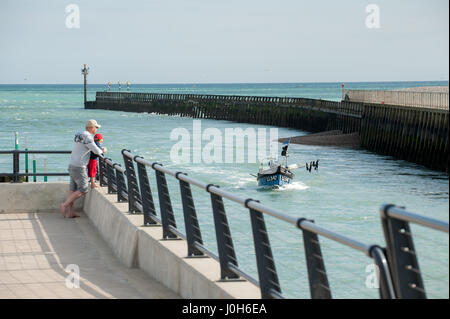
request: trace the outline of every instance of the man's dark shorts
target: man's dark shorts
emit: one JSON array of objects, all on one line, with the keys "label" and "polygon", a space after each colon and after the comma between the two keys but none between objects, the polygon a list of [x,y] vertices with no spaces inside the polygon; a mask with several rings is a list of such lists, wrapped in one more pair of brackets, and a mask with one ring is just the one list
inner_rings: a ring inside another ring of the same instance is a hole
[{"label": "man's dark shorts", "polygon": [[70,178],[70,190],[73,191],[79,191],[83,193],[87,193],[89,190],[89,179],[87,173],[87,168],[85,167],[80,167],[69,165],[68,172],[69,170]]}]

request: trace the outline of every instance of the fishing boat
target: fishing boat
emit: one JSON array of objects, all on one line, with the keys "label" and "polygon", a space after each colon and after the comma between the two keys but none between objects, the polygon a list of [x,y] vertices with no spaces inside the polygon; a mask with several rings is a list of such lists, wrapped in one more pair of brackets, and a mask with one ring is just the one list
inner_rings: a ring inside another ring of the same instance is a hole
[{"label": "fishing boat", "polygon": [[266,162],[262,162],[257,176],[258,186],[265,187],[278,187],[286,184],[290,184],[295,176],[295,174],[290,171],[288,167],[282,164],[277,162],[272,158],[268,158]]},{"label": "fishing boat", "polygon": [[283,143],[281,156],[285,157],[285,165],[277,162],[273,157],[269,157],[269,158],[262,162],[257,176],[258,186],[263,187],[279,187],[291,183],[295,175],[290,169],[287,165],[287,160],[288,156],[287,151],[290,143],[290,139],[289,139]]},{"label": "fishing boat", "polygon": [[270,188],[278,188],[282,186],[287,184],[291,184],[295,176],[292,170],[297,169],[301,167],[305,167],[310,173],[313,166],[317,171],[319,160],[318,160],[309,164],[307,162],[305,166],[301,166],[297,164],[289,165],[288,167],[288,148],[290,144],[290,137],[283,144],[281,156],[285,158],[285,164],[277,162],[275,158],[271,157],[267,158],[261,162],[261,165],[257,175],[250,174],[256,177],[259,187]]}]

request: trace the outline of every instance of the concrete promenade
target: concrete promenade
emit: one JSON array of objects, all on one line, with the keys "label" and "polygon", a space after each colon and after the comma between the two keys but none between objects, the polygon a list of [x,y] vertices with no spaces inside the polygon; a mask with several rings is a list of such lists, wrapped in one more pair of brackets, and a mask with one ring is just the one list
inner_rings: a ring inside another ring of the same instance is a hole
[{"label": "concrete promenade", "polygon": [[[0,214],[0,298],[51,298],[55,299],[66,298],[137,298],[160,299],[179,298],[178,295],[155,280],[139,269],[126,267],[119,262],[107,244],[100,236],[91,222],[84,213],[79,213],[82,217],[74,219],[65,219],[57,212],[50,212],[6,213]],[[79,288],[67,288],[65,279],[71,274],[65,271],[68,264],[75,264],[80,268]]]},{"label": "concrete promenade", "polygon": [[[212,258],[187,258],[187,242],[183,240],[164,240],[161,225],[150,227],[143,226],[143,214],[128,214],[128,203],[117,202],[117,194],[108,194],[105,186],[90,191],[87,195],[76,202],[75,209],[81,217],[73,219],[63,218],[59,211],[59,204],[65,200],[68,192],[68,183],[0,183],[0,298],[122,298],[165,299],[178,298],[195,299],[202,298],[221,299],[262,298],[259,287],[245,280],[226,282],[220,281],[220,263]],[[79,288],[73,287],[74,268],[79,270]]]}]

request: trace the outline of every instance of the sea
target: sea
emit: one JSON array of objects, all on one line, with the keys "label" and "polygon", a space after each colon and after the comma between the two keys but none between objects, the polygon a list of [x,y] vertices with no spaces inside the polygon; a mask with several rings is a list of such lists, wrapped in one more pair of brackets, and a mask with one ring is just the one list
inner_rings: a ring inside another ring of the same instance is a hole
[{"label": "sea", "polygon": [[[173,132],[178,129],[189,133],[191,138],[190,158],[204,150],[208,140],[202,140],[194,131],[194,119],[186,117],[102,110],[85,110],[83,104],[83,86],[71,84],[63,85],[0,85],[0,150],[13,150],[15,146],[15,132],[18,132],[19,149],[48,150],[71,150],[74,134],[83,129],[86,120],[95,119],[102,125],[98,132],[104,135],[104,144],[108,149],[107,156],[116,162],[123,163],[121,150],[126,149],[152,162],[163,163],[166,167],[182,171],[203,182],[216,184],[242,198],[253,198],[268,206],[295,217],[312,219],[317,225],[366,244],[385,245],[379,210],[383,204],[393,204],[404,207],[409,211],[448,222],[449,218],[449,174],[431,170],[420,165],[359,149],[290,144],[288,164],[304,163],[319,159],[319,168],[310,172],[298,168],[293,184],[276,190],[258,189],[256,180],[251,174],[257,173],[260,164],[247,160],[243,162],[173,162],[170,154],[177,141],[173,139]],[[122,85],[120,91],[159,93],[180,93],[314,98],[338,101],[342,95],[342,83],[259,83],[255,84],[140,84]],[[379,298],[379,291],[373,279],[372,260],[361,252],[320,236],[320,242],[333,298]],[[309,285],[301,230],[271,216],[266,216],[267,229],[283,296],[290,298],[310,298]],[[427,296],[431,298],[449,298],[449,234],[411,225]],[[257,279],[256,262],[249,213],[247,209],[226,199],[225,206],[239,266],[245,272]],[[205,191],[192,187],[193,195],[205,246],[217,254],[217,247],[210,198]],[[225,134],[226,129],[266,129],[277,129],[278,137],[302,136],[309,133],[298,129],[201,119],[202,132],[209,128]],[[395,82],[345,83],[345,89],[391,90],[414,87],[448,85],[448,82]],[[38,172],[61,172],[66,173],[70,154],[30,156],[29,161],[35,159]],[[179,187],[175,179],[167,176],[177,227],[184,232],[184,225]],[[0,173],[12,173],[12,155],[0,155]],[[95,100],[95,92],[108,90],[106,85],[88,84],[88,100]],[[156,205],[157,201],[155,173],[149,168],[149,176]],[[235,151],[247,151],[247,145],[232,145]],[[48,181],[67,181],[69,177],[49,177]],[[276,144],[267,133],[267,145]],[[26,167],[23,155],[20,164],[21,172]],[[200,145],[193,145],[195,137],[201,140]],[[119,91],[118,85],[114,84],[109,90]]]}]

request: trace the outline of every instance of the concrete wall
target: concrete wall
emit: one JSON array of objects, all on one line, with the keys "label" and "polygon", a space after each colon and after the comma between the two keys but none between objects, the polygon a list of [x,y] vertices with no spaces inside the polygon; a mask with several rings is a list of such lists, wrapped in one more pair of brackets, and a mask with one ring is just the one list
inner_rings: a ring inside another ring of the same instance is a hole
[{"label": "concrete wall", "polygon": [[399,91],[366,90],[345,90],[343,94],[343,100],[347,101],[369,103],[386,104],[393,105],[422,107],[426,108],[449,110],[449,94],[441,92],[421,92]]},{"label": "concrete wall", "polygon": [[[69,190],[69,182],[53,182],[51,183],[0,183],[0,213],[33,212],[45,212],[59,210],[59,205],[66,200]],[[75,210],[82,210],[84,199],[82,198],[75,203]]]},{"label": "concrete wall", "polygon": [[147,227],[143,226],[143,215],[128,214],[128,203],[117,203],[117,196],[107,194],[107,189],[102,187],[92,191],[86,196],[84,204],[84,211],[94,224],[102,236],[108,243],[121,262],[128,267],[138,267],[184,298],[237,298],[260,299],[261,295],[258,287],[246,281],[230,282],[220,282],[220,267],[218,262],[211,258],[186,258],[187,250],[186,240],[162,240],[162,226]]}]

